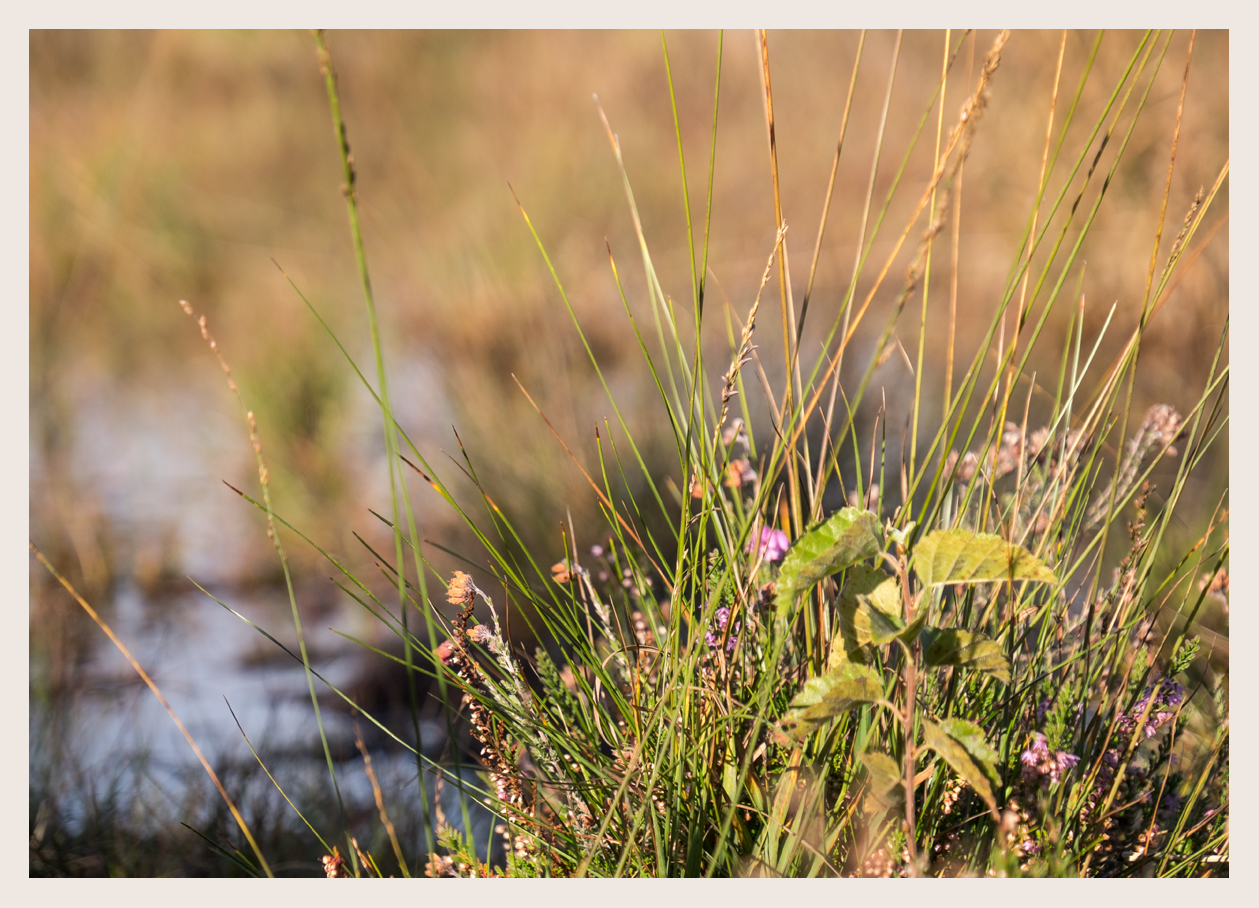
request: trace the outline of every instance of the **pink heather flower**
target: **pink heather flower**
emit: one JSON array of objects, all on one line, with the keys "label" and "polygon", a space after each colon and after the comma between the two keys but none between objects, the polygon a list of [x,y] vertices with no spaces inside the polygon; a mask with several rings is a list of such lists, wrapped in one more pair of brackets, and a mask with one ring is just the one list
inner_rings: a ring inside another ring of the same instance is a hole
[{"label": "pink heather flower", "polygon": [[1021,760],[1024,764],[1033,765],[1048,754],[1047,739],[1043,733],[1039,732],[1033,732],[1033,741],[1029,749],[1024,751],[1021,756]]},{"label": "pink heather flower", "polygon": [[1037,781],[1043,773],[1041,767],[1049,757],[1046,736],[1039,732],[1034,732],[1031,746],[1020,754],[1020,760],[1024,765],[1022,776],[1025,781],[1032,782]]},{"label": "pink heather flower", "polygon": [[[767,562],[774,562],[783,558],[790,546],[788,538],[783,531],[770,527],[762,527],[759,544],[756,549],[757,553]],[[752,552],[752,541],[750,540],[746,551]]]},{"label": "pink heather flower", "polygon": [[1032,745],[1020,754],[1020,761],[1024,764],[1021,777],[1028,782],[1043,782],[1047,778],[1050,783],[1058,783],[1065,772],[1078,764],[1079,756],[1061,751],[1051,753],[1047,745],[1047,737],[1039,732],[1034,732]]},{"label": "pink heather flower", "polygon": [[[1139,717],[1149,707],[1150,711],[1142,730],[1147,739],[1154,736],[1158,729],[1174,717],[1174,710],[1165,707],[1175,707],[1183,703],[1184,689],[1182,685],[1165,678],[1156,688],[1147,687],[1135,705],[1131,714],[1126,714],[1119,717],[1118,728],[1129,735],[1135,731]],[[1151,706],[1151,697],[1154,701]]]},{"label": "pink heather flower", "polygon": [[[730,611],[728,607],[722,606],[717,609],[714,618],[714,623],[705,635],[705,641],[710,649],[716,649],[720,644],[721,639],[726,630],[730,617]],[[733,653],[738,641],[738,633],[741,628],[741,622],[736,621],[730,632],[726,645],[726,653]]]},{"label": "pink heather flower", "polygon": [[1079,756],[1058,751],[1055,756],[1055,761],[1060,773],[1072,768],[1079,763]]}]

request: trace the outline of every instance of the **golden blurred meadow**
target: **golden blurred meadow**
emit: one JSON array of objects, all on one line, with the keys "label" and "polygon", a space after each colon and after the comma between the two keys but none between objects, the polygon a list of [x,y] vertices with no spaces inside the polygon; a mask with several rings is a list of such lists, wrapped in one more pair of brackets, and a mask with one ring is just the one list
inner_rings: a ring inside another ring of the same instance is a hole
[{"label": "golden blurred meadow", "polygon": [[[367,509],[389,512],[380,413],[284,275],[308,298],[369,377],[373,357],[346,218],[337,153],[312,38],[307,32],[30,32],[30,537],[108,616],[120,588],[141,590],[152,617],[193,578],[225,588],[266,588],[281,577],[262,517],[221,483],[257,489],[247,429],[212,356],[177,301],[202,311],[259,426],[278,513],[350,563],[372,565],[354,534],[391,552],[391,535]],[[759,46],[752,32],[724,33],[715,146],[712,129],[718,34],[665,32],[678,126],[659,32],[340,32],[329,34],[355,166],[365,241],[399,423],[475,507],[460,450],[540,560],[563,557],[562,525],[588,546],[607,530],[594,493],[516,383],[524,387],[587,469],[597,464],[597,437],[620,439],[615,417],[516,202],[536,227],[615,398],[658,481],[668,476],[673,441],[611,272],[610,251],[635,318],[649,318],[638,241],[599,106],[616,134],[661,285],[683,313],[691,306],[691,266],[677,136],[679,131],[699,257],[711,154],[714,160],[703,345],[724,365],[774,245],[776,222]],[[1108,366],[1139,322],[1159,224],[1190,34],[1160,35],[1138,80],[1123,78],[1143,33],[1015,32],[1006,47],[962,177],[956,247],[950,221],[933,250],[924,327],[921,285],[895,324],[898,349],[875,371],[855,427],[865,451],[882,402],[890,461],[898,460],[922,343],[923,424],[933,433],[943,408],[951,300],[956,304],[955,384],[996,313],[1035,200],[1061,52],[1061,76],[1049,134],[1065,162],[1090,149],[1056,218],[1063,220],[1091,163],[1104,173],[1131,125],[1131,136],[1072,270],[1048,272],[1068,296],[1082,293],[1086,352],[1115,310],[1095,356]],[[803,300],[851,81],[854,89],[800,349],[811,368],[847,294],[861,237],[876,236],[856,290],[861,300],[908,222],[934,163],[945,33],[869,32],[854,79],[858,32],[771,32],[768,39],[782,210],[794,304]],[[1200,395],[1228,315],[1228,188],[1226,181],[1185,270],[1143,338],[1132,413],[1165,402],[1186,411]],[[1199,188],[1210,188],[1229,158],[1228,32],[1196,33],[1159,251],[1160,266]],[[69,689],[97,634],[32,572],[32,698]],[[917,220],[843,361],[844,388],[861,379],[926,224]],[[951,128],[996,33],[953,33],[942,129]],[[423,538],[478,560],[475,538],[418,477],[411,489]],[[1227,428],[1189,488],[1204,523],[1228,489]],[[305,601],[329,610],[339,600],[317,555],[294,539],[287,545]],[[755,341],[770,385],[784,374],[776,279],[768,286]],[[1048,322],[1028,369],[1057,381],[1068,306]],[[1011,398],[1033,425],[1046,403],[1022,385]],[[750,381],[748,403],[757,432],[768,432],[768,408]],[[1105,123],[1116,127],[1109,143],[1088,134],[1121,83]],[[1060,165],[1045,197],[1056,197],[1071,171]],[[1103,183],[1093,179],[1079,206],[1089,212]],[[1134,111],[1156,63],[1158,72],[1134,126]],[[1047,243],[1033,260],[1033,285],[1047,256]]]},{"label": "golden blurred meadow", "polygon": [[[212,361],[175,302],[184,297],[205,314],[259,419],[281,510],[343,536],[370,502],[371,417],[364,423],[349,370],[275,265],[282,266],[364,365],[367,340],[322,87],[307,33],[34,32],[31,38],[31,291],[32,521],[53,536],[102,536],[101,576],[178,568],[189,542],[135,515],[135,524],[166,541],[112,539],[108,505],[74,465],[99,457],[83,417],[86,396],[116,398],[110,433],[127,437],[131,396],[180,388],[203,446],[224,457],[206,469],[239,485],[250,469],[248,443]],[[593,452],[593,426],[610,411],[512,197],[512,190],[532,218],[620,399],[646,428],[654,417],[652,394],[608,266],[607,239],[634,307],[642,302],[641,269],[620,179],[591,94],[597,94],[617,135],[661,281],[676,300],[690,299],[681,182],[660,35],[653,33],[346,33],[333,36],[364,215],[366,243],[401,408],[414,432],[444,450],[456,450],[451,424],[504,504],[538,512],[534,532],[549,533],[566,512],[593,518],[591,497],[511,378],[517,376],[576,451]],[[988,325],[1034,198],[1060,36],[1056,33],[1015,33],[1005,53],[964,175],[957,293],[959,361]],[[1116,349],[1137,318],[1160,207],[1188,35],[1176,35],[1083,252],[1087,335],[1119,304],[1101,356]],[[774,33],[770,42],[782,200],[795,300],[803,295],[859,36],[848,33]],[[743,317],[773,241],[775,222],[758,58],[751,33],[724,36],[709,262],[715,298]],[[866,38],[802,350],[816,349],[847,288],[896,35],[875,32]],[[1227,310],[1227,228],[1225,224],[1158,317],[1143,346],[1143,382],[1135,409],[1199,387]],[[1210,186],[1228,154],[1227,35],[1198,34],[1164,233],[1172,236],[1198,187]],[[702,218],[717,48],[716,34],[667,33],[695,219]],[[939,78],[944,35],[909,31],[901,47],[875,186],[875,204],[885,194]],[[935,111],[912,153],[870,260],[882,262],[931,167]],[[1141,35],[1114,32],[1104,38],[1078,106],[1093,113],[1106,99]],[[940,384],[951,272],[947,252],[933,265],[924,384]],[[1059,122],[1097,35],[1071,32],[1064,50]],[[970,39],[959,51],[944,103],[950,119],[973,81]],[[893,400],[912,378],[898,355],[875,378]],[[897,337],[913,359],[919,334],[916,299],[898,323]],[[241,576],[270,568],[265,546],[234,555]],[[714,305],[711,344],[726,344],[724,314]],[[775,319],[762,319],[760,347],[775,351]],[[98,511],[101,523],[74,531],[65,526]],[[154,433],[178,425],[158,412]],[[993,36],[976,37],[980,58]],[[198,494],[184,482],[172,494]]]}]

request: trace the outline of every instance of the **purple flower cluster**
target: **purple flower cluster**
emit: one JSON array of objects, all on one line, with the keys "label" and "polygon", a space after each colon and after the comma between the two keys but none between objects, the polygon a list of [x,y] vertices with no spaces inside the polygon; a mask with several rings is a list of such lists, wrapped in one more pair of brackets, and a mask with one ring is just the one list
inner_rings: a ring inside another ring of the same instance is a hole
[{"label": "purple flower cluster", "polygon": [[[1092,789],[1086,798],[1080,812],[1081,818],[1086,819],[1090,817],[1094,809],[1109,790],[1119,765],[1120,752],[1114,748],[1110,748],[1102,754],[1100,767]],[[1133,771],[1130,766],[1128,771],[1131,775]]]},{"label": "purple flower cluster", "polygon": [[1157,691],[1147,687],[1141,699],[1135,704],[1132,713],[1120,716],[1118,726],[1123,733],[1130,734],[1135,731],[1141,716],[1148,707],[1149,711],[1143,730],[1146,739],[1152,737],[1161,726],[1172,719],[1175,713],[1175,708],[1183,702],[1185,692],[1183,686],[1166,677],[1159,685]]},{"label": "purple flower cluster", "polygon": [[1159,814],[1158,818],[1161,824],[1168,826],[1174,824],[1177,815],[1184,801],[1184,796],[1174,793],[1165,793],[1162,798],[1159,807]]},{"label": "purple flower cluster", "polygon": [[1059,782],[1064,773],[1078,764],[1079,756],[1061,751],[1051,753],[1048,747],[1046,735],[1034,731],[1032,745],[1020,755],[1020,759],[1023,764],[1022,777],[1027,782],[1055,783]]},{"label": "purple flower cluster", "polygon": [[[790,543],[787,536],[783,531],[768,526],[761,529],[759,541],[755,549],[757,554],[761,556],[765,562],[774,562],[782,559],[790,547]],[[749,539],[747,549],[748,553],[753,551],[753,540]]]},{"label": "purple flower cluster", "polygon": [[[1100,765],[1094,785],[1081,810],[1081,817],[1087,819],[1109,791],[1120,765],[1121,755],[1131,738],[1139,733],[1146,739],[1153,737],[1160,727],[1174,718],[1176,708],[1183,702],[1185,691],[1183,686],[1165,677],[1156,687],[1147,687],[1130,714],[1120,714],[1117,724],[1118,735],[1101,755]],[[1158,817],[1161,822],[1170,822],[1181,805],[1181,796],[1174,793],[1164,794]],[[1144,770],[1130,765],[1125,769],[1131,781],[1125,783],[1132,789],[1143,784]],[[1152,795],[1147,789],[1137,792],[1134,803],[1146,803]],[[1143,725],[1139,721],[1148,708],[1149,712]],[[1132,793],[1122,796],[1132,800]]]},{"label": "purple flower cluster", "polygon": [[[710,649],[716,649],[720,644],[730,620],[730,611],[729,607],[721,606],[716,611],[713,623],[705,635],[705,641]],[[732,653],[737,645],[738,639],[737,635],[741,628],[741,622],[736,621],[731,629],[725,648],[727,653]]]}]

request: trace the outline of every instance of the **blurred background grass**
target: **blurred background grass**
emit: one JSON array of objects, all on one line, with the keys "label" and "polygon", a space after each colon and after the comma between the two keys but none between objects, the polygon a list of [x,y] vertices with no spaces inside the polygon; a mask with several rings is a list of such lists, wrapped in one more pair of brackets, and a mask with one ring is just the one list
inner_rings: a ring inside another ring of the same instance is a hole
[{"label": "blurred background grass", "polygon": [[[86,398],[184,389],[205,446],[221,447],[220,478],[248,479],[248,445],[201,342],[174,303],[184,297],[206,314],[259,419],[277,481],[278,508],[321,538],[346,533],[381,490],[363,486],[380,443],[335,350],[272,263],[273,258],[294,278],[360,360],[368,347],[322,92],[305,33],[31,33],[31,436],[36,476],[58,486],[59,506],[33,491],[32,519],[50,526],[93,520],[100,554],[75,552],[103,576],[186,567],[190,547],[231,543],[189,539],[145,519],[119,528],[122,507],[99,501],[75,462],[119,455],[96,446],[82,417]],[[576,450],[592,451],[593,424],[610,413],[512,200],[509,181],[546,241],[599,357],[647,435],[652,403],[607,265],[606,236],[636,305],[642,299],[631,222],[591,95],[597,92],[616,130],[666,291],[685,300],[688,286],[680,181],[659,36],[653,33],[345,33],[334,38],[364,212],[366,240],[407,431],[453,451],[452,423],[505,504],[541,512],[531,532],[549,530],[566,507],[587,518],[591,497],[573,490],[574,471],[556,465],[558,449],[509,377],[516,373]],[[963,183],[958,360],[989,322],[1034,193],[1059,34],[1018,32],[1007,50]],[[771,48],[783,193],[797,301],[802,294],[856,45],[854,33],[774,33]],[[759,78],[751,35],[732,32],[726,39],[710,262],[716,288],[743,316],[773,238],[773,207]],[[1178,37],[1084,252],[1090,328],[1097,330],[1111,301],[1119,300],[1114,340],[1136,320],[1165,173],[1186,38]],[[894,34],[874,32],[868,39],[812,304],[813,335],[829,326],[848,279]],[[1172,402],[1200,384],[1227,305],[1227,227],[1181,286],[1144,346],[1144,398]],[[1168,216],[1171,235],[1198,186],[1210,184],[1228,149],[1227,35],[1199,35]],[[669,34],[694,206],[701,207],[717,39],[709,33]],[[901,54],[876,197],[879,201],[939,75],[942,34],[908,33]],[[1080,105],[1096,111],[1135,45],[1137,34],[1111,33]],[[930,167],[930,134],[920,142],[880,240],[884,255]],[[182,419],[156,411],[144,429],[133,406],[118,406],[110,436],[179,430]],[[1095,36],[1069,34],[1059,118]],[[271,571],[269,552],[254,546],[217,560],[229,575]],[[931,328],[943,328],[949,268],[937,256]],[[969,47],[963,47],[945,104],[950,116],[963,97]],[[917,345],[916,317],[908,311],[897,332],[908,351]],[[898,386],[909,372],[891,361],[875,382]],[[774,319],[764,319],[759,344],[772,352]],[[139,464],[114,463],[112,472],[142,474]],[[716,343],[724,338],[721,318],[708,319]]]},{"label": "blurred background grass", "polygon": [[[367,507],[389,510],[379,414],[272,260],[292,277],[364,367],[371,347],[346,226],[336,151],[310,36],[303,32],[30,32],[30,536],[107,615],[119,585],[139,587],[156,616],[192,576],[228,587],[269,586],[279,575],[261,517],[220,483],[257,487],[247,434],[214,362],[176,303],[184,297],[206,316],[260,426],[278,512],[351,563],[371,565],[350,533],[386,540]],[[595,424],[614,417],[511,195],[514,189],[545,242],[602,366],[656,477],[667,472],[673,447],[608,269],[607,238],[636,314],[647,312],[636,241],[613,157],[591,96],[597,94],[618,137],[664,290],[687,307],[690,278],[676,143],[658,32],[338,33],[330,35],[359,182],[360,205],[398,418],[433,464],[457,472],[437,451],[459,457],[454,425],[489,491],[542,559],[562,556],[559,528],[569,512],[588,545],[602,529],[595,499],[510,377],[517,376],[585,464],[595,462]],[[1035,194],[1060,32],[1016,32],[1007,46],[964,175],[958,282],[958,375],[991,320]],[[724,365],[725,304],[744,318],[774,239],[774,213],[759,65],[751,32],[725,34],[715,173],[706,342]],[[1160,204],[1189,34],[1177,34],[1084,250],[1087,340],[1118,300],[1115,322],[1098,356],[1108,362],[1137,322]],[[802,297],[857,44],[857,33],[772,32],[769,39],[783,203],[796,304]],[[1226,221],[1146,333],[1133,414],[1158,401],[1186,410],[1199,394],[1228,311],[1227,183],[1207,229]],[[868,34],[802,349],[817,352],[848,284],[896,33]],[[1197,34],[1162,254],[1200,185],[1209,187],[1228,155],[1228,34]],[[704,32],[667,32],[694,211],[702,219],[718,36]],[[943,33],[904,34],[875,194],[876,210],[939,80]],[[95,633],[38,577],[31,588],[32,694],[71,690]],[[1139,41],[1136,31],[1106,34],[1063,153],[1073,157]],[[935,119],[932,112],[869,260],[882,262],[930,174]],[[950,269],[944,240],[933,264],[924,398],[941,400]],[[859,426],[864,447],[881,388],[887,391],[889,444],[903,422],[914,377],[896,354],[877,370]],[[421,535],[477,558],[471,538],[434,493],[414,485]],[[950,76],[944,123],[952,123],[994,35],[981,31],[963,45]],[[844,378],[860,378],[900,278],[887,284],[845,358]],[[1056,122],[1060,123],[1097,34],[1068,33]],[[1228,484],[1226,436],[1194,484],[1204,520]],[[314,608],[337,600],[311,552],[288,545]],[[771,381],[782,372],[777,316],[761,318],[756,338]],[[1054,319],[1033,362],[1054,375],[1064,319]],[[913,298],[896,333],[913,358],[921,297]]]}]

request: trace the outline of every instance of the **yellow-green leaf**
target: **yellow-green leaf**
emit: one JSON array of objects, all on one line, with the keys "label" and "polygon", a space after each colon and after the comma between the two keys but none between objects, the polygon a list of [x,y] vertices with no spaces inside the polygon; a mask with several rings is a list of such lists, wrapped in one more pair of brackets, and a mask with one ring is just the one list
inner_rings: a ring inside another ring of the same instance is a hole
[{"label": "yellow-green leaf", "polygon": [[974,761],[995,786],[1000,786],[1001,780],[995,769],[996,764],[1001,760],[996,750],[989,745],[984,736],[983,729],[973,721],[957,717],[941,719],[938,726],[951,738],[963,746]]},{"label": "yellow-green leaf", "polygon": [[885,810],[903,803],[904,793],[904,786],[900,768],[890,755],[880,753],[858,753],[858,758],[866,768],[869,776],[869,785],[865,807],[867,813]]},{"label": "yellow-green leaf", "polygon": [[922,632],[924,664],[931,666],[957,666],[971,668],[989,673],[1005,684],[1010,685],[1010,665],[997,642],[981,634],[959,629],[924,628]]},{"label": "yellow-green leaf", "polygon": [[805,532],[795,541],[785,557],[778,577],[777,614],[781,618],[789,612],[796,598],[825,577],[843,570],[877,554],[882,546],[877,517],[871,512],[850,507],[842,509],[823,522]]},{"label": "yellow-green leaf", "polygon": [[826,666],[826,672],[836,671],[846,663],[855,663],[861,665],[872,665],[874,660],[874,648],[873,644],[858,646],[851,651],[847,649],[846,643],[841,633],[837,632],[833,638]]},{"label": "yellow-green leaf", "polygon": [[1050,568],[1024,548],[1008,542],[998,535],[974,533],[968,530],[955,529],[931,532],[915,546],[913,567],[923,585],[962,584],[1008,580],[1057,583],[1057,577]]},{"label": "yellow-green leaf", "polygon": [[888,576],[881,571],[858,564],[851,569],[838,605],[840,638],[845,652],[852,653],[860,647],[871,643],[878,644],[894,638],[903,626],[895,613],[898,609],[899,595],[896,579]]},{"label": "yellow-green leaf", "polygon": [[[944,728],[926,719],[922,722],[925,746],[939,754],[958,775],[974,789],[986,803],[994,820],[998,819],[996,804],[988,774],[972,757],[971,748],[975,747],[975,741],[969,740],[965,743],[955,738]],[[982,731],[979,738],[982,742]]]},{"label": "yellow-green leaf", "polygon": [[847,661],[837,669],[822,676],[809,679],[793,700],[783,724],[793,726],[796,737],[803,737],[820,725],[864,702],[873,702],[883,698],[883,685],[880,675],[872,668]]}]

